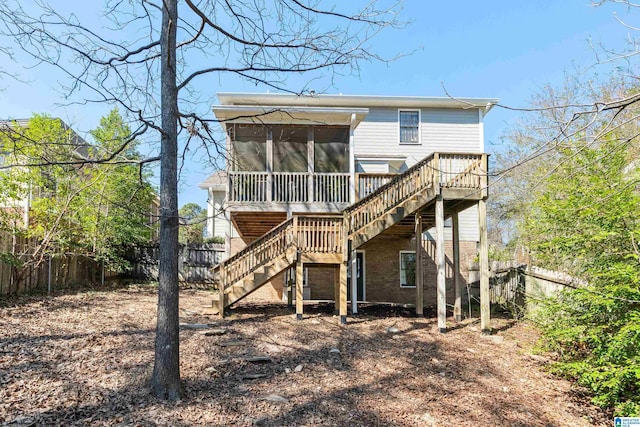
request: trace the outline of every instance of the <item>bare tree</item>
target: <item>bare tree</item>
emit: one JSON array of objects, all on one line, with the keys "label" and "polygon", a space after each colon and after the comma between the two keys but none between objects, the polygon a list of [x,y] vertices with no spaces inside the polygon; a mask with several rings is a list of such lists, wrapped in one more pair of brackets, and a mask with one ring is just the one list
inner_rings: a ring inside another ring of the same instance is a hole
[{"label": "bare tree", "polygon": [[63,88],[69,99],[84,103],[104,102],[116,104],[138,122],[136,136],[151,130],[159,133],[161,142],[160,213],[160,256],[158,314],[152,389],[159,398],[176,399],[180,397],[177,263],[178,235],[177,182],[180,162],[191,144],[199,143],[213,163],[224,156],[224,139],[219,140],[207,112],[209,106],[198,89],[198,80],[234,76],[267,88],[302,94],[310,93],[306,85],[293,91],[288,83],[290,77],[305,76],[305,82],[315,82],[318,93],[332,84],[333,78],[343,73],[357,73],[362,61],[383,60],[371,47],[371,39],[386,28],[398,26],[399,3],[383,8],[374,0],[355,10],[344,1],[339,7],[323,7],[316,0],[161,0],[107,1],[103,15],[97,20],[40,1],[29,4],[21,1],[9,0],[0,4],[0,25],[5,57],[20,49],[32,58],[37,65],[48,65],[57,69],[67,77]]},{"label": "bare tree", "polygon": [[529,107],[519,107],[501,105],[497,107],[523,112],[521,117],[510,124],[510,130],[504,137],[503,147],[495,158],[494,178],[491,185],[496,188],[490,200],[493,226],[499,229],[502,239],[516,241],[518,236],[517,225],[523,223],[533,194],[544,190],[549,178],[569,159],[558,151],[578,147],[596,147],[604,141],[616,140],[619,146],[629,150],[632,156],[637,156],[639,131],[637,124],[640,117],[640,95],[638,91],[640,40],[637,35],[640,30],[640,4],[625,0],[603,0],[591,2],[593,7],[611,6],[626,9],[627,15],[613,14],[614,18],[628,31],[628,38],[617,49],[593,42],[594,64],[586,69],[573,69],[566,73],[564,82],[559,86],[546,85],[532,98]]}]

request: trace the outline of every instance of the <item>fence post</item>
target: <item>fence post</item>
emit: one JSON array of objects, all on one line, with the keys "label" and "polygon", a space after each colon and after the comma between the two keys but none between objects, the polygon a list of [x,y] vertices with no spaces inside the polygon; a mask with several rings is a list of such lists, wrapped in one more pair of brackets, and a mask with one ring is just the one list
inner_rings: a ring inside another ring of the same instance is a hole
[{"label": "fence post", "polygon": [[50,253],[48,261],[48,296],[51,292],[51,284],[52,266],[52,256]]},{"label": "fence post", "polygon": [[226,279],[227,274],[225,266],[225,262],[224,261],[220,263],[219,272],[219,282],[218,286],[219,292],[219,314],[221,318],[224,318],[224,312],[226,303],[225,299],[225,295]]},{"label": "fence post", "polygon": [[299,243],[298,222],[298,216],[294,214],[293,216],[292,235],[292,241],[293,245],[297,248],[299,248]]}]

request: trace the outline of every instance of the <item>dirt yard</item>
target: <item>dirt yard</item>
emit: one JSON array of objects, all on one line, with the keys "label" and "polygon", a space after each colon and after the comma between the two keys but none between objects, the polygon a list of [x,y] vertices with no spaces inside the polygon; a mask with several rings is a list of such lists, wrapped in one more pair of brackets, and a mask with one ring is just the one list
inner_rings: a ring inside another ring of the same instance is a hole
[{"label": "dirt yard", "polygon": [[414,318],[402,308],[370,307],[341,328],[329,305],[306,306],[305,320],[296,322],[292,311],[283,306],[242,305],[233,311],[231,317],[223,320],[202,314],[212,295],[205,291],[188,290],[181,293],[181,321],[188,324],[181,331],[181,373],[184,385],[184,400],[173,403],[158,401],[149,396],[148,382],[152,369],[156,295],[151,288],[132,287],[108,292],[89,292],[51,297],[32,297],[0,301],[0,425],[84,425],[189,426],[193,425],[278,426],[566,426],[611,425],[611,418],[594,408],[570,383],[544,373],[545,356],[531,356],[529,351],[537,336],[530,326],[494,319],[497,335],[482,336],[476,322],[468,321],[440,335],[434,317]]}]

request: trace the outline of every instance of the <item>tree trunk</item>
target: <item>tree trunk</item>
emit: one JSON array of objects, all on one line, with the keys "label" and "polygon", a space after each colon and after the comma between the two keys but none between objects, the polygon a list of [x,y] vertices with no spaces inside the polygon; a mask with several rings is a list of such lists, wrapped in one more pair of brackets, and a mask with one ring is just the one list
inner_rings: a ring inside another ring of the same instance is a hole
[{"label": "tree trunk", "polygon": [[177,154],[177,120],[178,116],[176,74],[176,31],[178,14],[177,7],[177,0],[163,0],[161,40],[161,95],[162,125],[161,146],[160,203],[159,269],[158,304],[154,367],[152,381],[152,389],[155,396],[162,399],[178,400],[181,396],[179,365],[178,270],[177,260],[178,252]]}]

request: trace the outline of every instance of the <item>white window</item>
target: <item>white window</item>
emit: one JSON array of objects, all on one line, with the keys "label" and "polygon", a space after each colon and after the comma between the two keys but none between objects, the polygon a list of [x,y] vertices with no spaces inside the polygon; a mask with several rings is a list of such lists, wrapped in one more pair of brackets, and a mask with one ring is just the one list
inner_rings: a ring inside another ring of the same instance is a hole
[{"label": "white window", "polygon": [[399,110],[399,144],[420,144],[420,110]]},{"label": "white window", "polygon": [[415,287],[416,255],[414,251],[400,251],[400,287],[413,288]]}]

